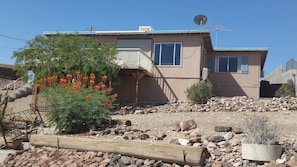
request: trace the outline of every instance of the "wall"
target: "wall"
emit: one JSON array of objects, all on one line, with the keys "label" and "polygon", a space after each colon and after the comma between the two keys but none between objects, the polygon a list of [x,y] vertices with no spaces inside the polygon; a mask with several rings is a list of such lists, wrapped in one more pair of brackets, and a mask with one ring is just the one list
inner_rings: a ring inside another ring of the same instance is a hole
[{"label": "wall", "polygon": [[261,64],[261,57],[260,53],[252,52],[213,52],[208,55],[209,56],[248,56],[248,63],[249,65],[247,74],[235,73],[210,73],[209,75],[209,79],[210,81],[213,85],[215,94],[219,96],[247,96],[253,98],[259,98],[260,92],[260,78],[261,68],[260,70]]},{"label": "wall", "polygon": [[[152,49],[151,55],[150,55],[153,60],[154,56],[154,43],[167,42],[182,42],[182,57],[180,66],[154,66],[153,71],[153,77],[146,76],[140,80],[139,85],[139,102],[152,102],[159,101],[157,102],[180,101],[186,101],[185,90],[189,87],[194,83],[200,81],[200,66],[201,44],[200,39],[202,38],[198,35],[185,35],[181,34],[177,35],[169,34],[171,35],[136,35],[114,36],[106,37],[108,36],[100,36],[96,37],[99,41],[103,42],[107,42],[117,44],[117,38],[122,39],[135,39],[152,38],[151,51]],[[135,102],[135,79],[130,75],[123,74],[120,77],[122,84],[115,89],[118,91],[119,96],[118,100],[121,102]]]}]

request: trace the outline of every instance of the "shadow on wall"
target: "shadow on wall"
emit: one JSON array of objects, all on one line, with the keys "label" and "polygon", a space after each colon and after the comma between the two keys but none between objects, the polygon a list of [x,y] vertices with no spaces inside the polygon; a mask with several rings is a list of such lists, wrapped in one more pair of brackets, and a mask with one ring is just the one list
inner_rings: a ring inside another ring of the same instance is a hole
[{"label": "shadow on wall", "polygon": [[[139,81],[138,98],[138,103],[165,103],[169,101],[176,101],[177,97],[165,78],[159,77],[161,78],[157,78],[146,76],[145,76]],[[117,101],[122,104],[129,103],[135,103],[136,91],[136,83],[135,78],[132,77],[132,75],[119,75],[119,77],[121,81],[121,85],[119,86],[114,87],[116,93],[117,91],[118,95]]]},{"label": "shadow on wall", "polygon": [[234,78],[231,73],[209,73],[209,80],[213,86],[213,91],[215,96],[231,97],[236,96],[248,96],[247,94],[242,88]]},{"label": "shadow on wall", "polygon": [[270,82],[265,80],[263,80],[261,81],[260,92],[260,97],[265,97],[269,98],[274,97],[275,93],[282,85],[283,84],[270,84]]}]

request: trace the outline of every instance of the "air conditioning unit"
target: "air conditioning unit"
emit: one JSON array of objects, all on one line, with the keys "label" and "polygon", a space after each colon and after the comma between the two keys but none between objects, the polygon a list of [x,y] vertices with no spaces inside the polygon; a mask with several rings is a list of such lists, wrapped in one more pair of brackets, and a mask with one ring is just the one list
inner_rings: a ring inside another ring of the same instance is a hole
[{"label": "air conditioning unit", "polygon": [[262,69],[261,74],[261,76],[259,77],[263,78],[264,76],[264,71]]},{"label": "air conditioning unit", "polygon": [[202,71],[202,79],[205,80],[208,78],[208,74],[209,72],[208,68],[203,68]]},{"label": "air conditioning unit", "polygon": [[139,26],[139,31],[145,32],[148,31],[153,31],[153,30],[152,26]]}]

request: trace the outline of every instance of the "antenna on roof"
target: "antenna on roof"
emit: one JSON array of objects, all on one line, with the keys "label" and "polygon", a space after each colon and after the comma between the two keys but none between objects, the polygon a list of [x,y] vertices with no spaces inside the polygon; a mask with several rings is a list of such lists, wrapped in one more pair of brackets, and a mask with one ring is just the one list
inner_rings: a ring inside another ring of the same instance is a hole
[{"label": "antenna on roof", "polygon": [[94,26],[90,25],[90,31],[93,31],[93,27]]},{"label": "antenna on roof", "polygon": [[214,29],[216,33],[216,38],[215,36],[216,40],[215,47],[217,48],[218,35],[218,31],[234,31],[232,29],[228,28],[218,25],[219,26],[214,26],[213,29]]},{"label": "antenna on roof", "polygon": [[194,20],[195,24],[200,25],[198,26],[202,26],[205,25],[207,21],[207,17],[204,15],[198,15],[194,17]]}]

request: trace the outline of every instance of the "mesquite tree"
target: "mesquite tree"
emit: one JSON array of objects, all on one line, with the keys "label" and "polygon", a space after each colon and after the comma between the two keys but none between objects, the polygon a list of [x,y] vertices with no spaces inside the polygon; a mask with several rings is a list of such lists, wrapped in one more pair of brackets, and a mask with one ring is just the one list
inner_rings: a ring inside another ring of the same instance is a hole
[{"label": "mesquite tree", "polygon": [[26,46],[14,52],[13,57],[16,59],[15,68],[17,75],[28,77],[28,70],[33,71],[37,80],[45,76],[59,75],[60,76],[69,73],[74,73],[76,70],[86,74],[91,71],[92,72],[99,76],[103,75],[112,76],[116,76],[119,70],[119,68],[116,63],[116,57],[117,51],[115,45],[104,43],[100,43],[94,39],[89,37],[78,35],[80,34],[59,34],[49,37],[41,36],[37,36],[32,40],[27,42]]}]

